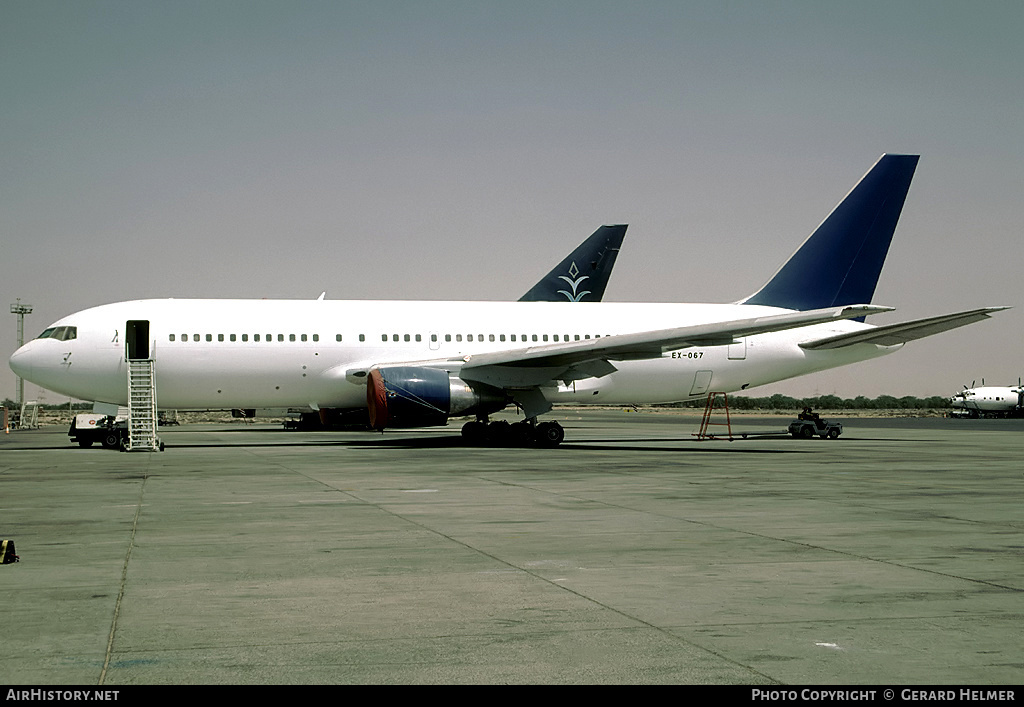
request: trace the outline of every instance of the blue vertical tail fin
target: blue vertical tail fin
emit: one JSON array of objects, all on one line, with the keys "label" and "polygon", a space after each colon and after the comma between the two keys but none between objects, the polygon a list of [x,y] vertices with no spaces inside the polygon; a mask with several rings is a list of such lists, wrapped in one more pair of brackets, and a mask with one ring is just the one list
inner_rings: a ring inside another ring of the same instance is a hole
[{"label": "blue vertical tail fin", "polygon": [[526,293],[518,301],[601,301],[626,231],[627,225],[606,225],[599,228]]},{"label": "blue vertical tail fin", "polygon": [[885,154],[880,159],[768,283],[741,303],[772,306],[800,310],[870,303],[918,161],[919,155],[895,155]]}]

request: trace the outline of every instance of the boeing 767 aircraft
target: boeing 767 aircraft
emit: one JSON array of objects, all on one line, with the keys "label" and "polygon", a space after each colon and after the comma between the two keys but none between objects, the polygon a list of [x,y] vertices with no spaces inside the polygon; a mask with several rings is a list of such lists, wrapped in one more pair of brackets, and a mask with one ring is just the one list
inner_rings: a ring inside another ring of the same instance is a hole
[{"label": "boeing 767 aircraft", "polygon": [[[537,422],[555,403],[662,403],[703,397],[708,391],[736,391],[881,356],[900,349],[905,342],[985,319],[1003,307],[991,307],[885,326],[864,324],[864,316],[893,309],[869,304],[918,161],[917,155],[884,155],[767,284],[751,296],[733,304],[664,304],[581,302],[569,308],[556,302],[335,301],[323,300],[138,300],[94,307],[62,318],[14,353],[9,362],[16,374],[45,388],[80,399],[123,405],[127,402],[129,361],[152,360],[158,401],[162,407],[182,409],[283,408],[365,410],[374,429],[444,425],[451,417],[472,416],[462,429],[465,437],[476,440],[500,431],[510,441],[554,446],[565,438],[557,422]],[[489,424],[488,416],[511,405],[521,408],[525,420],[514,425]]]}]

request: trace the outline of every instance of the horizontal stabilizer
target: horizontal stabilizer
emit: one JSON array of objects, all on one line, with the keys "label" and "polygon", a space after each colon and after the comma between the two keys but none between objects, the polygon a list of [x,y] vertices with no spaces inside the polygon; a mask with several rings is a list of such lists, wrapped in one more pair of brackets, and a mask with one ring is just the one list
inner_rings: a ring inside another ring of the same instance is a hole
[{"label": "horizontal stabilizer", "polygon": [[822,350],[835,349],[862,343],[867,343],[885,346],[894,346],[936,334],[987,319],[995,312],[1004,310],[1010,307],[990,307],[889,325],[881,326],[866,330],[834,336],[800,344],[802,348],[809,350]]}]

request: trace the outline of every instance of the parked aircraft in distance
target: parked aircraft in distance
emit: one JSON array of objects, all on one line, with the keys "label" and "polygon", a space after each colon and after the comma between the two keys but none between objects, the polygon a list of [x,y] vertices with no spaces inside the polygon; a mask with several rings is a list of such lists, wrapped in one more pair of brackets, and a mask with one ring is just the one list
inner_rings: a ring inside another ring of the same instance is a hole
[{"label": "parked aircraft in distance", "polygon": [[986,386],[983,379],[982,386],[975,387],[972,382],[972,387],[965,386],[963,390],[954,395],[950,400],[955,416],[970,417],[1005,417],[1016,416],[1024,414],[1024,388],[1018,380],[1018,386]]},{"label": "parked aircraft in distance", "polygon": [[[153,360],[159,403],[166,408],[205,409],[307,407],[366,411],[375,429],[444,425],[451,417],[474,416],[462,429],[468,439],[497,438],[513,443],[558,445],[565,435],[558,422],[537,422],[556,403],[655,404],[703,397],[709,391],[736,391],[881,356],[899,349],[906,342],[982,320],[1004,307],[984,308],[878,327],[854,320],[893,308],[869,305],[918,160],[917,155],[884,155],[763,288],[734,304],[666,304],[583,302],[569,308],[553,302],[447,302],[427,301],[139,300],[98,306],[64,317],[14,353],[9,364],[18,375],[41,386],[80,399],[123,405],[128,395],[128,360]],[[489,422],[489,415],[512,404],[522,409],[524,420],[513,425]]]}]

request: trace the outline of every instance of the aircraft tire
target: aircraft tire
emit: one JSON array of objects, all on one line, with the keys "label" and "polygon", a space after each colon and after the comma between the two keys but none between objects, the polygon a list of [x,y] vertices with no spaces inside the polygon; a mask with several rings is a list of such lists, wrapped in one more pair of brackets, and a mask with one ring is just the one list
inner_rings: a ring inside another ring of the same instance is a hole
[{"label": "aircraft tire", "polygon": [[511,425],[507,421],[501,420],[489,423],[486,428],[486,439],[489,444],[500,446],[507,445],[511,438]]},{"label": "aircraft tire", "polygon": [[487,427],[485,423],[474,420],[468,422],[463,425],[461,433],[464,440],[470,444],[480,444],[486,439],[487,433]]},{"label": "aircraft tire", "polygon": [[528,422],[521,421],[511,425],[510,430],[510,444],[516,446],[528,446],[532,440],[534,431],[532,427]]},{"label": "aircraft tire", "polygon": [[564,429],[556,422],[545,422],[537,425],[534,438],[536,445],[544,447],[557,447],[564,439]]}]

